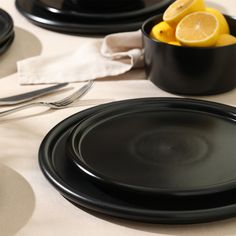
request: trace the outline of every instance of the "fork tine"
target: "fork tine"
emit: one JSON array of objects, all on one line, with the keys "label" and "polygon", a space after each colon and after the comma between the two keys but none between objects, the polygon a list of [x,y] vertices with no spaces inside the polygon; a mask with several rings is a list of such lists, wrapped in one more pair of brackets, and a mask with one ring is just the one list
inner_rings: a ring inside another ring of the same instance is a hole
[{"label": "fork tine", "polygon": [[77,99],[83,95],[90,89],[93,84],[93,80],[90,80],[90,81],[78,90],[74,92],[74,93],[63,99],[58,101],[54,102],[55,105],[60,106],[65,106],[73,102]]}]

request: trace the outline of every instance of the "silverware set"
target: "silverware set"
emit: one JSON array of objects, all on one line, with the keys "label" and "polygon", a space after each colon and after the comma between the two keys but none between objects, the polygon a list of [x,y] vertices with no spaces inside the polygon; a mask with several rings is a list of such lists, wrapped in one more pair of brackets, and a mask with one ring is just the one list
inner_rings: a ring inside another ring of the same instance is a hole
[{"label": "silverware set", "polygon": [[29,92],[12,96],[3,98],[0,98],[0,106],[4,106],[15,105],[33,100],[37,98],[42,97],[46,95],[51,94],[66,86],[69,83],[61,83],[63,84],[59,84],[45,88]]},{"label": "silverware set", "polygon": [[[53,109],[60,109],[68,107],[74,102],[76,101],[82,96],[92,87],[93,83],[93,81],[89,81],[89,82],[68,96],[64,98],[57,101],[51,102],[37,101],[39,102],[32,102],[28,103],[0,112],[0,117],[11,114],[15,112],[20,111],[24,109],[36,106],[46,106]],[[38,98],[57,91],[67,85],[67,83],[62,83],[64,84],[61,84],[42,89],[31,92],[26,93],[9,97],[0,99],[0,105],[15,105],[33,100],[34,99]]]}]

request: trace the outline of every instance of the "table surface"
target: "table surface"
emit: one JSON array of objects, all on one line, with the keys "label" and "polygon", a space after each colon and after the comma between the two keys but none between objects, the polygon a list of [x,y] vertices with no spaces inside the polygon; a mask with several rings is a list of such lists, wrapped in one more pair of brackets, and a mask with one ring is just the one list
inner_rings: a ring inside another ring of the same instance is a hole
[{"label": "table surface", "polygon": [[[236,235],[236,218],[206,224],[188,225],[164,225],[141,223],[106,217],[101,217],[86,212],[67,201],[53,188],[40,171],[38,163],[38,150],[41,142],[50,129],[67,117],[89,107],[108,101],[145,97],[171,97],[176,96],[159,89],[146,79],[143,70],[134,70],[123,75],[96,81],[92,90],[83,97],[79,105],[75,107],[54,111],[43,108],[29,109],[13,115],[0,119],[0,205],[0,235],[7,236],[13,235],[24,236],[41,235],[45,236],[58,235],[111,235],[115,236],[122,235],[179,235]],[[33,25],[16,10],[13,0],[1,0],[0,6],[10,14],[14,20],[16,36],[13,44],[7,52],[0,57],[0,89],[1,97],[8,96],[44,87],[47,85],[27,85],[23,86],[19,84],[16,68],[16,61],[38,55],[49,55],[59,51],[74,49],[83,42],[90,40],[96,40],[96,38],[83,37],[67,35],[46,30]],[[207,4],[219,9],[228,14],[236,15],[236,0],[210,0]],[[227,93],[215,96],[196,97],[198,98],[236,106],[236,90]],[[70,87],[80,87],[82,83],[72,83]],[[61,97],[61,93],[52,97],[54,98]],[[51,99],[50,95],[43,99]]]}]

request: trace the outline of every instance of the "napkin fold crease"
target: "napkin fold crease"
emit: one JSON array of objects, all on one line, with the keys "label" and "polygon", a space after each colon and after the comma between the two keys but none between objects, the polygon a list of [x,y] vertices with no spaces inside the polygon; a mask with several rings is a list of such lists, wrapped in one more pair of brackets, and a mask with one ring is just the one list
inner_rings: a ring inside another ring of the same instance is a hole
[{"label": "napkin fold crease", "polygon": [[137,31],[111,34],[107,36],[103,39],[99,39],[82,44],[76,49],[63,53],[46,56],[41,55],[23,60],[17,63],[17,68],[20,84],[36,84],[55,83],[74,82],[92,80],[122,74],[134,68],[143,66],[143,50],[140,30]]}]

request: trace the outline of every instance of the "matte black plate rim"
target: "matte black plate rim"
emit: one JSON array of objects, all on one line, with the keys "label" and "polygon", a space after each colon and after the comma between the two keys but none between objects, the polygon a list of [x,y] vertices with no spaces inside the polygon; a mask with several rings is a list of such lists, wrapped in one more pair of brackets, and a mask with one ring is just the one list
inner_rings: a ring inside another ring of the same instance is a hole
[{"label": "matte black plate rim", "polygon": [[15,34],[16,33],[12,32],[8,39],[4,41],[1,45],[0,43],[0,55],[4,53],[11,45],[14,40],[15,36]]},{"label": "matte black plate rim", "polygon": [[2,21],[4,25],[5,23],[5,28],[3,32],[1,32],[0,37],[0,44],[6,40],[12,32],[13,30],[13,20],[9,14],[7,12],[0,8],[0,21],[2,17]]},{"label": "matte black plate rim", "polygon": [[129,12],[123,12],[110,14],[106,13],[101,14],[95,13],[78,12],[71,10],[64,12],[55,8],[53,8],[49,6],[48,7],[46,6],[38,0],[34,0],[35,4],[37,4],[46,9],[50,12],[52,13],[65,15],[68,16],[72,16],[89,18],[96,19],[105,19],[103,20],[112,19],[116,19],[129,18],[136,17],[142,15],[147,14],[156,10],[158,10],[170,3],[173,1],[171,0],[164,0],[151,7]]}]

